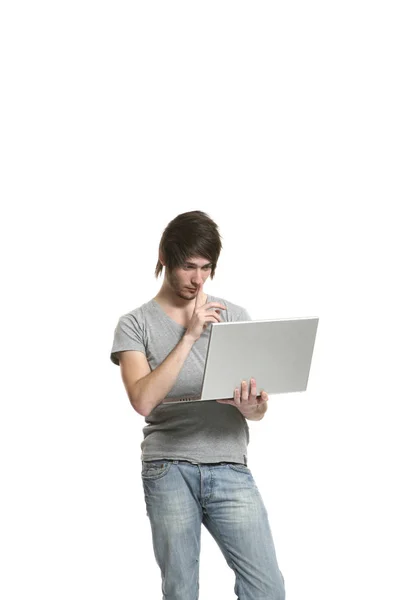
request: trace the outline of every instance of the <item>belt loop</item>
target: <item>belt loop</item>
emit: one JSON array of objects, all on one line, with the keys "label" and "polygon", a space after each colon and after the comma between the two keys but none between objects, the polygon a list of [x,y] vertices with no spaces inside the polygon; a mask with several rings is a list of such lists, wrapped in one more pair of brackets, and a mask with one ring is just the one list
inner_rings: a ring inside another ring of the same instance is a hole
[{"label": "belt loop", "polygon": [[246,467],[247,465],[247,459],[246,455],[243,455],[244,459],[244,463]]}]

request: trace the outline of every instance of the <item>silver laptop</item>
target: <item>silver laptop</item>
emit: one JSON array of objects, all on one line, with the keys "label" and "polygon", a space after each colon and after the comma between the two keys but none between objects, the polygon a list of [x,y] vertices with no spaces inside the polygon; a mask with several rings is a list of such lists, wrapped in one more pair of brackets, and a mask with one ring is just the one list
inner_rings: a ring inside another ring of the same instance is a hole
[{"label": "silver laptop", "polygon": [[195,396],[166,398],[162,403],[170,403],[204,401],[229,398],[233,400],[235,387],[241,389],[241,381],[246,380],[249,387],[251,377],[256,380],[257,396],[265,389],[268,395],[275,394],[306,391],[307,387],[319,317],[303,317],[301,318],[245,321],[212,323],[200,396]]}]

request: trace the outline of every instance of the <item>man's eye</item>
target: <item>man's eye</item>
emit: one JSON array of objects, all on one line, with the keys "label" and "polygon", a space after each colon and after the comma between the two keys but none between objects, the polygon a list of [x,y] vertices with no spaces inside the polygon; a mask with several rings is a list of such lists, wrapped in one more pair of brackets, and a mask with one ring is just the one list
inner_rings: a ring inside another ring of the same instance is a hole
[{"label": "man's eye", "polygon": [[[186,270],[190,269],[194,268],[193,267],[185,265],[183,268]],[[210,270],[211,268],[210,266],[206,266],[206,267],[201,268],[204,270]]]}]

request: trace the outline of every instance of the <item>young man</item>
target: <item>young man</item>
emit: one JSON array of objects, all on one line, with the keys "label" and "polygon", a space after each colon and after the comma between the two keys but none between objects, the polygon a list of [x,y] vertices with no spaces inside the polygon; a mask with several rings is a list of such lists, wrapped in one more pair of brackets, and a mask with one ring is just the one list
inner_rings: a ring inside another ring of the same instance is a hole
[{"label": "young man", "polygon": [[199,561],[201,524],[205,526],[214,538],[236,576],[235,591],[240,600],[285,600],[284,580],[278,566],[266,509],[247,462],[247,446],[249,442],[248,420],[262,420],[267,409],[267,394],[263,391],[260,397],[256,397],[256,382],[243,382],[230,398],[214,401],[171,404],[162,404],[164,398],[200,393],[211,322],[251,320],[245,309],[224,299],[206,294],[202,288],[210,275],[213,279],[222,244],[216,224],[202,211],[192,211],[177,216],[166,228],[160,241],[156,277],[165,266],[164,281],[157,295],[150,301],[120,317],[114,335],[110,359],[120,367],[123,382],[132,407],[145,418],[144,439],[141,445],[142,477],[147,515],[150,519],[155,557],[161,571],[163,600],[197,600],[199,593]]}]

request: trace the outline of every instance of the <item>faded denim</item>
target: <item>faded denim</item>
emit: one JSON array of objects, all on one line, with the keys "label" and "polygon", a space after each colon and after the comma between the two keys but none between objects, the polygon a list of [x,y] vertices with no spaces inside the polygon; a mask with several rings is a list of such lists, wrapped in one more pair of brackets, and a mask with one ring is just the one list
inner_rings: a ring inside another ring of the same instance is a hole
[{"label": "faded denim", "polygon": [[162,587],[162,600],[199,600],[199,567],[201,524],[203,523],[218,544],[229,566],[235,573],[235,592],[239,600],[285,600],[284,579],[279,569],[266,509],[250,470],[246,465],[228,462],[216,463],[193,463],[182,460],[159,460],[142,462],[142,479],[147,515],[150,521],[155,559],[161,571]]}]

